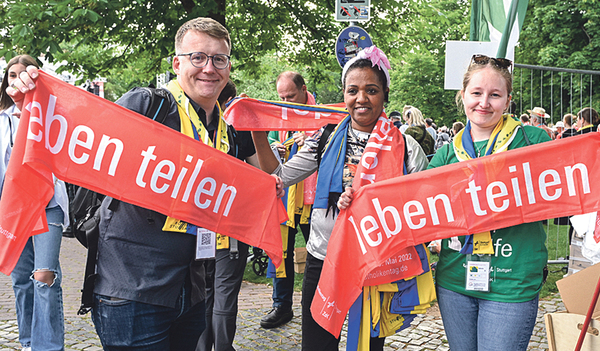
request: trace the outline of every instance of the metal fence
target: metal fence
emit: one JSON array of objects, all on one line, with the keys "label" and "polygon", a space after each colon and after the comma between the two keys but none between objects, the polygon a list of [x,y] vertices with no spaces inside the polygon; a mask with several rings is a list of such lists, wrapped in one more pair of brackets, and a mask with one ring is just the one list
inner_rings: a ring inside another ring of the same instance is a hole
[{"label": "metal fence", "polygon": [[584,70],[539,66],[520,64],[515,64],[513,75],[513,100],[517,104],[517,108],[520,113],[525,113],[527,109],[531,109],[536,106],[543,107],[551,117],[548,124],[552,125],[561,120],[564,115],[568,113],[575,114],[584,107],[594,107],[597,111],[600,104],[600,90],[596,87],[600,87],[600,71]]},{"label": "metal fence", "polygon": [[[566,113],[575,114],[585,107],[592,107],[599,111],[600,103],[600,71],[570,69],[520,64],[516,64],[513,73],[513,100],[517,105],[517,113],[527,113],[527,109],[532,109],[537,106],[542,107],[551,115],[550,120],[546,121],[550,126],[561,120]],[[570,252],[569,225],[561,224],[565,221],[557,221],[550,218],[545,224],[547,235],[547,244],[549,256],[549,263],[567,264]]]}]

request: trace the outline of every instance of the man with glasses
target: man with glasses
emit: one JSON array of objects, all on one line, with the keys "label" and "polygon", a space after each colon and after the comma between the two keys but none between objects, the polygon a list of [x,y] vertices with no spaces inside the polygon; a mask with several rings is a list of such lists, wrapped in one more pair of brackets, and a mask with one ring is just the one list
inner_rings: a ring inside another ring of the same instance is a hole
[{"label": "man with glasses", "polygon": [[[92,318],[104,350],[161,350],[194,351],[205,326],[205,281],[203,260],[210,257],[196,257],[196,238],[205,236],[229,244],[227,238],[158,213],[106,197],[100,209],[101,217],[94,296],[95,302],[92,312]],[[176,55],[172,64],[178,80],[170,81],[166,88],[169,111],[161,123],[242,160],[254,154],[254,149],[239,150],[234,130],[225,123],[216,100],[228,81],[231,67],[229,56],[231,47],[229,33],[220,23],[208,18],[196,18],[185,23],[179,28],[175,40]],[[154,92],[145,88],[134,88],[116,102],[120,105],[144,115],[150,107]],[[28,77],[22,75],[16,85],[20,90],[12,89],[10,95],[16,100],[33,85],[32,76],[37,77],[36,70],[28,66]],[[239,245],[240,259],[245,262],[243,246]],[[232,322],[235,328],[235,315]]]},{"label": "man with glasses", "polygon": [[[210,257],[196,257],[196,237],[209,235],[227,248],[230,239],[152,211],[121,202],[113,212],[106,200],[102,207],[98,253],[98,276],[95,289],[96,303],[93,312],[93,319],[105,350],[120,349],[169,350],[195,350],[200,336],[206,327],[205,281],[203,261],[196,260]],[[208,18],[197,18],[184,23],[175,36],[175,55],[172,66],[178,78],[168,83],[170,108],[164,124],[217,149],[243,160],[255,153],[254,149],[242,151],[236,155],[238,141],[233,130],[225,122],[216,100],[229,80],[231,65],[229,56],[231,47],[229,33],[220,23]],[[151,94],[145,89],[137,88],[127,93],[116,103],[143,114],[150,105]],[[239,242],[239,260],[244,262],[248,247]],[[224,255],[229,261],[229,250],[217,250],[217,261]],[[243,270],[229,273],[241,278]],[[228,321],[235,328],[235,316]],[[215,314],[220,307],[214,305]]]}]

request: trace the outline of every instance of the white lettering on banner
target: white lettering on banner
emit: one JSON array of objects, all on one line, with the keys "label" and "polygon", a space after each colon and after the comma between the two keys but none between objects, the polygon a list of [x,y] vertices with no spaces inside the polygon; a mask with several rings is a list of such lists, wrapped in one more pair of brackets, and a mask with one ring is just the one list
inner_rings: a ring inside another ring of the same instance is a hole
[{"label": "white lettering on banner", "polygon": [[[332,114],[330,113],[314,112],[314,119],[318,121],[321,117],[328,117]],[[297,109],[292,109],[296,115],[304,116],[307,115],[313,111],[305,111]],[[288,120],[288,112],[289,108],[285,107],[282,107],[282,113],[281,118],[284,120]]]},{"label": "white lettering on banner", "polygon": [[[383,143],[378,143],[370,141],[366,145],[360,161],[362,166],[366,169],[370,171],[369,173],[365,172],[360,172],[359,179],[366,180],[371,184],[375,182],[376,173],[371,173],[378,164],[378,152],[385,151],[391,151],[391,147],[390,142],[393,140],[391,136],[388,136],[392,124],[383,117],[378,117],[386,122],[381,123],[381,129],[374,128],[372,132],[371,137],[376,139]],[[388,144],[382,144],[386,142]]]},{"label": "white lettering on banner", "polygon": [[[369,215],[364,217],[360,220],[360,231],[352,215],[348,218],[354,229],[357,236],[360,247],[363,254],[367,252],[365,242],[371,247],[377,247],[384,241],[381,232],[376,232],[374,240],[372,234],[382,227],[387,240],[399,233],[402,229],[402,223],[399,211],[395,206],[388,206],[382,208],[379,198],[375,198],[371,200],[379,221],[379,223],[374,217]],[[423,205],[418,200],[411,200],[403,205],[404,220],[410,229],[420,229],[426,225],[427,220],[424,216],[425,212]],[[435,204],[437,200],[441,200],[445,210],[447,222],[449,223],[454,221],[454,217],[448,196],[444,194],[440,194],[426,199],[429,207],[432,224],[436,226],[440,224],[438,213]],[[389,219],[393,220],[392,227],[388,222]],[[411,208],[417,209],[411,212]],[[415,224],[415,220],[419,221]]]},{"label": "white lettering on banner", "polygon": [[[516,207],[520,207],[522,204],[520,193],[519,178],[515,177],[511,179],[513,194],[509,193],[506,184],[500,181],[495,181],[487,185],[485,192],[485,201],[490,209],[495,212],[503,212],[508,209],[511,195]],[[560,187],[562,183],[561,176],[558,171],[552,169],[548,169],[541,172],[537,180],[537,189],[543,200],[548,201],[554,201],[560,198],[563,193]],[[579,163],[572,166],[564,167],[569,197],[576,196],[574,171],[578,170],[580,184],[582,185],[584,195],[590,193],[589,177],[587,167],[583,164]],[[478,193],[483,188],[476,184],[475,180],[471,180],[465,192],[470,195],[473,208],[476,215],[483,216],[488,213],[482,208]],[[522,166],[526,189],[528,196],[529,204],[536,204],[535,189],[529,162],[524,162]],[[509,173],[517,173],[517,167],[513,165],[509,167]],[[497,199],[501,204],[499,207],[497,201]]]},{"label": "white lettering on banner", "polygon": [[[520,181],[524,179],[529,202],[530,206],[536,203],[536,194],[546,201],[555,201],[567,193],[569,197],[577,196],[577,189],[575,185],[576,180],[585,194],[591,193],[587,166],[581,163],[565,167],[562,176],[557,170],[551,169],[543,170],[537,178],[535,184],[528,161],[522,165],[521,179],[517,176],[510,179],[511,189],[502,181],[493,181],[486,185],[478,185],[475,180],[470,180],[465,191],[469,196],[474,213],[478,216],[485,216],[489,211],[483,207],[485,203],[492,212],[501,213],[509,209],[511,201],[514,201],[514,206],[519,207],[523,206],[520,191]],[[389,240],[402,231],[404,221],[410,230],[423,229],[430,220],[432,225],[436,226],[441,224],[437,205],[442,205],[446,216],[444,223],[448,224],[455,221],[451,202],[449,196],[444,193],[426,198],[427,208],[418,200],[412,199],[402,204],[383,206],[380,199],[376,197],[369,200],[373,206],[372,215],[366,215],[360,219],[349,215],[348,220],[353,226],[362,254],[366,254],[368,249],[380,246],[385,240]],[[502,239],[498,239],[495,244],[495,254],[509,257],[512,253],[512,247],[509,243],[502,244]],[[508,173],[517,173],[517,166],[512,165],[508,167]],[[567,191],[562,191],[561,185],[566,182]]]},{"label": "white lettering on banner", "polygon": [[[188,168],[182,166],[176,178],[175,184],[170,184],[177,170],[177,166],[172,160],[159,160],[150,172],[148,169],[152,162],[157,160],[157,156],[154,153],[156,146],[150,146],[141,152],[143,158],[136,176],[136,184],[143,189],[147,186],[144,178],[147,173],[151,173],[150,180],[150,188],[153,192],[161,194],[164,193],[173,185],[173,189],[171,193],[171,198],[177,198],[182,185],[185,180]],[[214,197],[217,187],[217,182],[214,178],[206,177],[199,181],[194,194],[194,204],[201,209],[207,209],[214,203],[212,210],[215,214],[219,212],[224,199],[227,198],[223,211],[223,216],[228,216],[233,202],[237,194],[237,189],[233,186],[222,183],[219,192],[215,199]],[[190,195],[196,183],[197,178],[204,162],[199,158],[191,175],[187,181],[181,201],[187,203]],[[190,165],[194,159],[192,155],[187,155],[185,161]]]},{"label": "white lettering on banner", "polygon": [[[61,152],[67,139],[68,123],[66,118],[55,113],[55,109],[57,104],[57,97],[50,95],[45,115],[43,106],[37,101],[33,101],[24,108],[30,112],[30,117],[27,136],[27,139],[37,142],[44,142],[45,148],[55,155]],[[78,125],[73,130],[69,139],[68,152],[68,156],[74,163],[82,165],[89,161],[90,154],[78,149],[84,149],[92,152],[95,136],[93,131],[90,127],[83,125]],[[107,174],[114,176],[124,148],[122,140],[103,135],[102,136],[99,144],[94,159],[93,169],[99,171],[105,154],[109,145],[114,145],[114,150]],[[59,128],[55,140],[51,140],[51,129]],[[82,154],[77,157],[77,150]]]}]

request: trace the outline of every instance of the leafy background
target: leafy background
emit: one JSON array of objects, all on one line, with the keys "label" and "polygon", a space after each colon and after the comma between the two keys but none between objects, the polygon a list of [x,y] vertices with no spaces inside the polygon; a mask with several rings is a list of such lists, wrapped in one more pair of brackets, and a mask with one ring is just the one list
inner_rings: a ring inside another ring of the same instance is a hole
[{"label": "leafy background", "polygon": [[[178,27],[187,20],[199,16],[209,16],[225,24],[232,35],[233,79],[239,90],[253,97],[276,99],[274,80],[281,71],[291,69],[301,72],[306,79],[309,90],[315,92],[319,103],[341,102],[342,98],[339,67],[333,52],[337,35],[347,24],[334,21],[335,2],[331,0],[311,0],[302,2],[287,0],[168,0],[141,1],[134,0],[8,0],[0,3],[0,55],[8,59],[19,53],[27,53],[36,57],[43,55],[51,62],[62,62],[61,70],[71,72],[84,80],[102,76],[108,79],[105,89],[107,98],[114,100],[134,86],[145,85],[155,80],[155,76],[170,69],[169,56],[173,54],[173,38]],[[359,23],[372,37],[375,44],[387,53],[392,64],[392,83],[387,111],[400,110],[406,104],[417,106],[439,125],[449,125],[456,120],[463,120],[454,103],[455,92],[443,90],[445,40],[468,40],[470,14],[470,0],[372,0],[372,20]],[[554,0],[530,0],[519,47],[516,51],[516,63],[591,70],[600,70],[600,62],[596,59],[600,53],[600,7],[597,0],[581,0],[574,2]],[[548,112],[573,102],[559,87],[558,75],[521,81],[526,88],[516,94],[523,111],[542,104]],[[580,82],[576,76],[573,96],[582,97],[574,106],[585,106],[590,103],[589,88],[600,85],[600,77]],[[592,92],[592,105],[597,108],[600,93]]]}]

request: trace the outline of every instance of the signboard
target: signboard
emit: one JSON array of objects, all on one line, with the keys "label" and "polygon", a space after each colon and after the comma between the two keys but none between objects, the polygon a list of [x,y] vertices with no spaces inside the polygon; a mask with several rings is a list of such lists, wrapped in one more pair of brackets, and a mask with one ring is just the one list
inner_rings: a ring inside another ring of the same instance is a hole
[{"label": "signboard", "polygon": [[370,16],[370,0],[336,0],[336,21],[354,21],[369,20]]},{"label": "signboard", "polygon": [[[445,72],[444,90],[462,90],[462,84],[463,76],[467,69],[474,54],[483,54],[494,58],[498,49],[498,42],[483,42],[461,41],[446,41]],[[509,50],[509,53],[506,57],[514,62],[514,50]]]},{"label": "signboard", "polygon": [[342,67],[362,49],[372,46],[373,44],[372,40],[367,32],[363,28],[356,26],[349,26],[340,33],[337,39],[335,49],[335,53],[339,64]]}]

